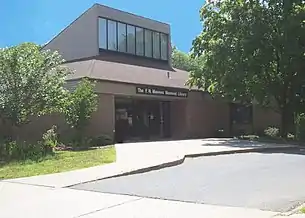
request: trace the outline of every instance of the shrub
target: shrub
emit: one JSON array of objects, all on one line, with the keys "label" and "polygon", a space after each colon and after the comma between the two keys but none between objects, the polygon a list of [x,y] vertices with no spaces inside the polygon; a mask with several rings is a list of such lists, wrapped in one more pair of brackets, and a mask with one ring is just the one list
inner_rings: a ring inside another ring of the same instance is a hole
[{"label": "shrub", "polygon": [[4,159],[5,161],[16,160],[24,160],[28,159],[33,160],[38,160],[43,157],[49,154],[51,154],[51,150],[46,148],[42,143],[31,143],[23,142],[11,141],[1,145],[2,149],[1,155],[1,159]]},{"label": "shrub", "polygon": [[92,146],[104,146],[113,144],[113,140],[110,136],[104,135],[102,135],[95,138],[92,138],[90,144]]},{"label": "shrub", "polygon": [[265,135],[269,137],[274,138],[279,136],[279,128],[273,127],[269,127],[264,130]]},{"label": "shrub", "polygon": [[296,138],[299,140],[305,140],[305,115],[304,113],[297,115],[296,124]]},{"label": "shrub", "polygon": [[44,132],[42,139],[42,143],[46,150],[51,150],[53,151],[58,144],[58,139],[56,129],[57,131],[57,127],[54,124],[51,129],[47,130],[45,134]]},{"label": "shrub", "polygon": [[54,149],[57,145],[58,144],[56,131],[56,126],[54,126],[49,130],[43,134],[42,140],[35,143],[28,143],[24,141],[3,141],[0,146],[0,159],[2,159],[6,161],[17,160],[26,160],[28,159],[37,161],[38,160],[50,154],[54,154]]}]

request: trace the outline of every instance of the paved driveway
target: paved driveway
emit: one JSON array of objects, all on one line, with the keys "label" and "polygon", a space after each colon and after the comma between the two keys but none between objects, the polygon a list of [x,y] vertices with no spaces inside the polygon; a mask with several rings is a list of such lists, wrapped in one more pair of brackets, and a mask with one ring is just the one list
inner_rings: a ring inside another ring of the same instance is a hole
[{"label": "paved driveway", "polygon": [[231,206],[256,208],[265,210],[278,211],[285,211],[295,206],[300,202],[305,201],[305,151],[301,149],[293,149],[295,150],[272,153],[253,153],[216,156],[196,158],[187,160],[181,165],[156,171],[140,174],[97,181],[75,186],[73,188],[100,192],[132,195],[173,200],[182,201]]}]

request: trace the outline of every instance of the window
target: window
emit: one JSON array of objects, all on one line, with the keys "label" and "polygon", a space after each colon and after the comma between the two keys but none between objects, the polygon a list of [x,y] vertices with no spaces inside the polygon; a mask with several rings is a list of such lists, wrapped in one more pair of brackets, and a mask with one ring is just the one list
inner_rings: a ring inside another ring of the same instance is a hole
[{"label": "window", "polygon": [[107,22],[105,19],[99,18],[99,44],[99,48],[106,49],[107,49],[107,34],[106,36],[107,32],[107,26],[106,22]]},{"label": "window", "polygon": [[118,51],[122,52],[126,52],[127,40],[126,28],[126,24],[118,23]]},{"label": "window", "polygon": [[145,29],[144,34],[145,32],[145,56],[148,57],[152,57],[152,31],[148,30]]},{"label": "window", "polygon": [[114,21],[108,20],[108,49],[111,50],[116,51],[117,49],[117,30],[116,25],[118,24]]},{"label": "window", "polygon": [[136,30],[136,55],[140,56],[144,56],[144,32],[143,28],[141,28],[137,27]]},{"label": "window", "polygon": [[127,25],[127,52],[131,54],[135,54],[135,45],[136,47],[135,42],[136,42],[135,37],[135,27],[130,25]]},{"label": "window", "polygon": [[153,32],[153,58],[160,59],[160,33],[156,32]]},{"label": "window", "polygon": [[252,105],[250,106],[239,104],[232,103],[231,106],[231,122],[234,124],[248,124],[252,123],[252,112],[253,108]]},{"label": "window", "polygon": [[168,38],[166,34],[161,33],[161,59],[164,60],[168,60]]},{"label": "window", "polygon": [[103,50],[110,50],[112,51],[126,53],[139,56],[144,56],[144,57],[167,61],[168,59],[169,40],[167,34],[161,33],[132,25],[127,24],[103,18],[98,18],[98,38],[99,48]]}]

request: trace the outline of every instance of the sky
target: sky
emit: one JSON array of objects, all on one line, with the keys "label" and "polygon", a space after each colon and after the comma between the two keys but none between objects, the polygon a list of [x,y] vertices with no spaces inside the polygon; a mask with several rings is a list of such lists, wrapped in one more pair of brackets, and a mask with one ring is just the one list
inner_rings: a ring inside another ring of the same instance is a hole
[{"label": "sky", "polygon": [[187,1],[177,0],[97,0],[8,0],[0,0],[0,48],[15,45],[24,42],[34,42],[40,44],[48,42],[64,28],[95,3],[100,3],[118,9],[167,23],[171,25],[172,39],[172,43],[178,47],[181,51],[188,52],[191,48],[192,40],[199,34],[202,28],[199,17],[199,11],[205,0],[191,0]]}]

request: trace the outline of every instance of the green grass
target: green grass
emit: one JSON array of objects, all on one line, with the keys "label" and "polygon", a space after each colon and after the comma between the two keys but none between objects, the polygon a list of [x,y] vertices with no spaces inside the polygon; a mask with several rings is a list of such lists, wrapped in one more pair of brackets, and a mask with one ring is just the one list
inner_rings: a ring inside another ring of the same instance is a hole
[{"label": "green grass", "polygon": [[305,214],[305,207],[304,207],[302,208],[301,208],[300,212]]},{"label": "green grass", "polygon": [[49,156],[37,162],[33,161],[16,162],[6,163],[0,165],[0,179],[7,179],[40,175],[47,174],[55,173],[73,170],[95,166],[110,163],[115,161],[116,155],[114,146],[105,148],[82,151],[57,151],[54,156]]}]

